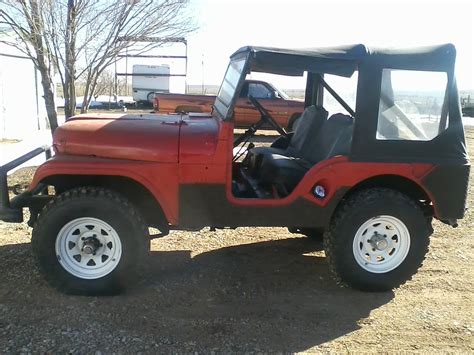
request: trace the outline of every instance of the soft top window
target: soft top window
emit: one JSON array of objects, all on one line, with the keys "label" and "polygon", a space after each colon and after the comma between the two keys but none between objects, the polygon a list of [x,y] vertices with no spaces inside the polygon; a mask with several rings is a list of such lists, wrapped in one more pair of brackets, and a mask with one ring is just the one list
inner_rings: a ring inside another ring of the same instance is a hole
[{"label": "soft top window", "polygon": [[356,97],[358,78],[358,71],[353,76],[349,78],[332,75],[325,75],[324,79],[330,89],[331,88],[338,95],[351,110],[349,110],[342,105],[334,95],[325,88],[324,90],[323,103],[323,107],[329,112],[329,116],[338,113],[347,113],[354,117],[354,113],[356,105]]},{"label": "soft top window", "polygon": [[379,106],[377,132],[376,139],[381,140],[403,140],[426,141],[431,140],[436,137],[446,129],[448,124],[448,116],[446,91],[447,85],[447,73],[441,72],[384,69],[382,75],[381,92]]}]

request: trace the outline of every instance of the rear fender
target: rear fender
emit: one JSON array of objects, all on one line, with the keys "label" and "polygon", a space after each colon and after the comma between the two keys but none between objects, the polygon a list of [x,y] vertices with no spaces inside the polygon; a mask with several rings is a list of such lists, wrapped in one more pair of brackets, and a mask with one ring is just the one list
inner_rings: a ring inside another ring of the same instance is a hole
[{"label": "rear fender", "polygon": [[[349,161],[347,157],[340,156],[326,160],[316,165],[308,172],[300,183],[291,194],[302,195],[316,203],[325,206],[336,194],[336,192],[342,189],[347,191],[342,199],[357,190],[368,186],[389,187],[396,189],[400,181],[405,181],[404,186],[414,186],[413,190],[417,190],[422,199],[427,199],[433,203],[434,213],[438,217],[437,205],[436,200],[432,193],[423,185],[423,179],[436,167],[432,164],[418,163],[377,163],[355,162]],[[323,186],[326,195],[323,199],[316,197],[313,193],[314,188],[319,185]],[[389,184],[395,181],[396,183],[392,186]],[[400,191],[406,193],[408,191]]]}]

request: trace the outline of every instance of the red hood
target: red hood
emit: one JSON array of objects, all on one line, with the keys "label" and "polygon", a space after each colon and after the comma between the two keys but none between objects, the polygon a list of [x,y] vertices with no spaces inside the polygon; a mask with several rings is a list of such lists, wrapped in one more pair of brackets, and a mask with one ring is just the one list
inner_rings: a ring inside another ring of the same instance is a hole
[{"label": "red hood", "polygon": [[56,151],[60,154],[80,155],[133,160],[172,163],[180,161],[187,163],[201,163],[207,159],[212,159],[217,145],[219,126],[216,119],[207,114],[193,114],[189,116],[148,114],[138,115],[97,114],[95,115],[82,115],[73,117],[55,131],[53,141]]},{"label": "red hood", "polygon": [[163,162],[178,162],[179,152],[179,134],[182,117],[178,115],[158,115],[154,114],[132,115],[121,115],[99,114],[97,115],[82,115],[73,117],[55,131],[53,142],[56,151],[61,154],[84,155],[111,158]]}]

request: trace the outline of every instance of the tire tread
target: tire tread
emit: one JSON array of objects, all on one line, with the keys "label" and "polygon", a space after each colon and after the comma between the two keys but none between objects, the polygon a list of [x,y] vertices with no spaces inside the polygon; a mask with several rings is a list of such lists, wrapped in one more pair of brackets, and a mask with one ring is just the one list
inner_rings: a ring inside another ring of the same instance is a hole
[{"label": "tire tread", "polygon": [[[48,221],[48,216],[51,211],[73,200],[84,198],[91,198],[100,200],[109,199],[122,208],[131,218],[135,223],[136,230],[145,238],[137,238],[141,255],[146,255],[149,251],[149,244],[150,242],[148,229],[144,219],[138,211],[125,197],[114,191],[105,188],[88,186],[70,189],[57,196],[46,204],[40,212],[33,227],[32,240],[32,249],[34,255],[40,255],[41,251],[41,238]],[[36,257],[35,262],[40,273],[50,285],[63,292],[74,294],[91,294],[87,291],[81,292],[67,285],[52,274],[50,270],[47,270],[42,266],[38,257]],[[142,268],[145,258],[138,258],[138,263],[135,268],[137,271]],[[114,290],[104,290],[103,294],[114,293]]]},{"label": "tire tread", "polygon": [[[415,210],[419,210],[422,215],[423,213],[419,205],[413,200],[399,191],[387,188],[371,188],[356,193],[343,202],[337,209],[328,227],[324,232],[323,243],[326,256],[330,271],[337,283],[346,286],[354,287],[368,291],[380,291],[387,290],[376,286],[363,288],[359,287],[348,280],[344,280],[341,274],[340,270],[347,261],[338,257],[336,251],[340,248],[337,236],[336,228],[343,223],[349,213],[363,205],[383,199],[390,201],[399,201],[405,203]],[[430,225],[427,223],[428,230],[426,232],[427,237],[422,239],[423,243],[422,250],[423,256],[417,265],[414,265],[414,272],[407,278],[396,283],[392,288],[397,288],[413,278],[413,276],[422,265],[429,248],[429,236],[433,231]]]}]

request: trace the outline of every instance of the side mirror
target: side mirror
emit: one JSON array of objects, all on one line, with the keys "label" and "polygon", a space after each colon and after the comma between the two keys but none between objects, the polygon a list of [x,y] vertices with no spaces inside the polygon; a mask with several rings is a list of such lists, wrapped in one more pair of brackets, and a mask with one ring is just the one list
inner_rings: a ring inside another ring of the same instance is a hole
[{"label": "side mirror", "polygon": [[281,98],[280,93],[279,95],[278,91],[274,91],[274,98],[279,99]]}]

